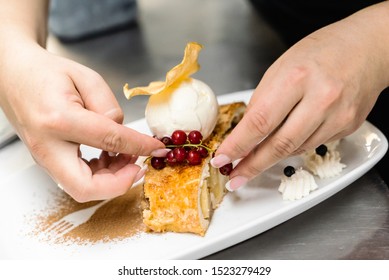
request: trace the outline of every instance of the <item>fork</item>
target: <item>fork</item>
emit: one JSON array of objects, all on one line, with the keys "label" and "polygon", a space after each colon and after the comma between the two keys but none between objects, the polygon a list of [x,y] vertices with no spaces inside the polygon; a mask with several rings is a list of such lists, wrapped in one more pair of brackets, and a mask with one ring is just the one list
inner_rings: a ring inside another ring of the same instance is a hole
[{"label": "fork", "polygon": [[56,237],[65,235],[66,234],[82,224],[88,221],[95,212],[101,207],[110,201],[110,199],[101,202],[91,207],[70,213],[54,223],[43,232],[50,234],[49,237],[55,235]]}]

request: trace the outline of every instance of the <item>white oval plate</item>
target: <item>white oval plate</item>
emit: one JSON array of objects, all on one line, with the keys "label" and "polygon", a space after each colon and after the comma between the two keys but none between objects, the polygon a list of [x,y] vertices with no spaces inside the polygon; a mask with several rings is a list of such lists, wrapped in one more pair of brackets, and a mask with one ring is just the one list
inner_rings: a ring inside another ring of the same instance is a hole
[{"label": "white oval plate", "polygon": [[[300,164],[300,158],[296,157],[281,162],[258,177],[242,189],[233,193],[228,193],[220,207],[216,210],[207,233],[204,237],[188,234],[177,234],[173,233],[159,234],[146,233],[119,241],[93,244],[54,244],[42,241],[32,234],[33,227],[36,214],[43,210],[53,198],[56,192],[60,192],[55,183],[37,166],[33,166],[18,173],[0,183],[0,196],[2,200],[0,204],[0,219],[1,223],[0,238],[0,258],[7,259],[38,259],[42,258],[53,259],[198,259],[226,248],[259,234],[301,213],[335,194],[363,175],[377,163],[386,153],[388,146],[387,139],[379,130],[366,121],[357,131],[343,140],[339,148],[342,158],[342,162],[347,165],[340,176],[332,179],[321,180],[317,178],[318,189],[303,199],[291,202],[283,200],[278,190],[279,180],[285,166],[290,164],[296,166]],[[252,90],[218,96],[220,104],[238,101],[249,101]],[[127,125],[144,133],[149,133],[145,120],[141,119]],[[85,147],[83,154],[90,157],[95,156],[97,151],[91,148]]]}]

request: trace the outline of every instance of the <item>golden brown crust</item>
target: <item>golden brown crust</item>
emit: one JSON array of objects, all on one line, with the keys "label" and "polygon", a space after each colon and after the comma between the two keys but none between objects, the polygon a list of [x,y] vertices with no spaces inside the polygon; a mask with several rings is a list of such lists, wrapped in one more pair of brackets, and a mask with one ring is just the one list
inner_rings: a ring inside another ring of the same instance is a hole
[{"label": "golden brown crust", "polygon": [[[210,169],[209,161],[212,155],[210,155],[201,162],[201,164],[196,166],[184,165],[168,166],[161,170],[157,170],[150,166],[145,176],[144,191],[144,202],[143,221],[150,231],[161,232],[169,231],[176,232],[189,232],[204,235],[208,227],[212,214],[212,210],[218,206],[225,193],[224,188],[225,181],[218,178],[208,178],[210,175],[215,177],[219,174]],[[218,121],[213,132],[209,138],[204,141],[205,145],[214,150],[218,147],[220,143],[241,118],[246,107],[243,102],[238,102],[219,106],[219,110]],[[215,184],[222,188],[222,191],[213,193],[210,188],[214,188]]]}]

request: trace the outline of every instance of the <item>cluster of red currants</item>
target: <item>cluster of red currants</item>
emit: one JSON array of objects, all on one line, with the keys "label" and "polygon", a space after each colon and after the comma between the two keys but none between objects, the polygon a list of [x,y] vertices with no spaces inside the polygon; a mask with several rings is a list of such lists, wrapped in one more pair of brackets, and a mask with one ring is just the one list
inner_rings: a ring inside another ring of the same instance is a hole
[{"label": "cluster of red currants", "polygon": [[[151,166],[157,170],[165,168],[167,164],[168,165],[173,166],[177,164],[200,165],[204,157],[205,159],[211,152],[213,155],[213,151],[202,143],[203,137],[200,131],[194,130],[186,134],[186,132],[182,130],[175,130],[169,138],[169,136],[165,136],[159,139],[170,150],[165,157],[151,157]],[[220,173],[226,176],[230,174],[233,168],[231,163],[219,168]]]}]

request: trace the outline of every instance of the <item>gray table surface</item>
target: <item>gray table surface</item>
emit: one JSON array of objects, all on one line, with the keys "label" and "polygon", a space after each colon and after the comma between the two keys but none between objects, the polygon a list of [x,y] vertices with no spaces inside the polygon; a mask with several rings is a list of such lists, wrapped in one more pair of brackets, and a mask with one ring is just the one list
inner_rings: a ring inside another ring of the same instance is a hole
[{"label": "gray table surface", "polygon": [[[277,35],[255,12],[245,0],[215,0],[211,1],[201,0],[138,1],[138,25],[79,42],[63,43],[54,36],[49,36],[48,49],[53,52],[77,61],[99,72],[111,87],[124,110],[126,123],[143,117],[147,98],[140,97],[129,101],[123,96],[122,89],[125,82],[133,86],[143,86],[151,81],[164,79],[166,71],[181,61],[185,44],[190,41],[196,41],[204,45],[199,61],[202,69],[194,76],[210,85],[217,95],[243,90],[255,88],[266,69],[285,49]],[[248,240],[207,257],[204,259],[389,259],[389,195],[388,188],[373,168],[366,174],[346,188],[320,204],[282,224]]]}]

